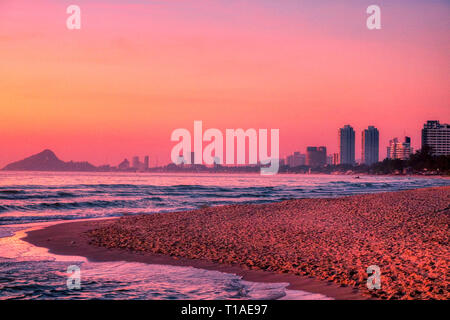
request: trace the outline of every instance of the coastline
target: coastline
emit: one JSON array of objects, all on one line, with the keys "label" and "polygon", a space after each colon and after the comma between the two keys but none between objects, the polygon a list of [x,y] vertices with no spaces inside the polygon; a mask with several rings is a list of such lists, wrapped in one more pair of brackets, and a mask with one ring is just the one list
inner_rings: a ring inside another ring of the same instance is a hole
[{"label": "coastline", "polygon": [[[442,291],[445,286],[445,255],[448,251],[448,237],[444,226],[448,223],[450,187],[436,187],[404,191],[352,196],[329,199],[300,199],[260,205],[232,205],[207,208],[192,211],[133,216],[97,221],[66,222],[30,232],[24,240],[36,246],[48,248],[52,254],[82,256],[93,262],[124,261],[171,265],[186,266],[237,274],[245,280],[257,282],[290,282],[289,289],[320,293],[336,299],[365,299],[370,298],[393,299],[446,299],[448,294]],[[365,287],[367,277],[366,268],[373,264],[381,264],[383,290],[369,292]],[[268,242],[275,248],[261,252],[261,244]],[[243,257],[235,247],[242,244],[247,248]],[[229,246],[221,247],[216,237],[221,241],[230,241]],[[305,242],[304,246],[298,246],[298,241],[290,242],[292,238]],[[281,233],[267,234],[281,228],[286,229]],[[241,233],[236,234],[234,229],[242,227]]]},{"label": "coastline", "polygon": [[312,277],[277,273],[259,270],[253,270],[245,269],[238,265],[223,264],[202,260],[184,258],[152,253],[140,253],[122,249],[111,249],[92,245],[87,234],[88,231],[111,224],[120,218],[106,218],[100,219],[58,223],[35,230],[27,231],[23,240],[35,246],[46,248],[52,254],[67,256],[80,256],[85,258],[90,262],[115,262],[119,261],[176,266],[191,267],[234,274],[242,277],[246,281],[266,283],[289,283],[288,290],[300,290],[324,295],[331,298],[341,300],[362,300],[367,299],[356,289],[348,287],[341,287],[333,283],[319,280]]},{"label": "coastline", "polygon": [[[178,175],[182,174],[209,175],[229,175],[236,176],[240,175],[247,176],[261,176],[260,172],[232,171],[227,172],[215,171],[161,171],[157,170],[141,171],[81,171],[45,170],[12,170],[1,168],[0,172],[9,173],[65,173],[74,174],[79,173],[84,174],[95,173],[112,174],[110,173],[125,174],[160,174],[165,175],[169,174]],[[450,175],[440,174],[422,174],[416,173],[396,174],[392,173],[382,174],[377,174],[365,172],[353,172],[349,173],[337,171],[328,173],[324,172],[314,172],[310,173],[306,172],[278,172],[277,175],[294,175],[307,176],[311,175],[324,176],[334,176],[338,175],[345,176],[357,176],[380,177],[402,177],[406,178],[445,179],[450,179]]]}]

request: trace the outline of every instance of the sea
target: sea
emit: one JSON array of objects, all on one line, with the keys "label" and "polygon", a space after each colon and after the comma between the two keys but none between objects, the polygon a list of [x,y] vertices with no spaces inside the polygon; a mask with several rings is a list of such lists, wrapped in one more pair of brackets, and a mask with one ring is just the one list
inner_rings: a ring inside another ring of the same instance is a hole
[{"label": "sea", "polygon": [[[297,198],[329,198],[349,195],[413,189],[426,187],[450,185],[450,179],[434,177],[397,176],[312,175],[304,174],[265,176],[254,174],[210,174],[126,173],[0,172],[0,299],[207,299],[288,299],[305,300],[331,299],[325,295],[288,289],[289,283],[266,283],[244,281],[239,275],[190,267],[159,265],[125,262],[91,262],[83,257],[54,255],[43,248],[36,247],[22,240],[26,232],[64,221],[190,210],[206,206],[214,206],[239,203],[267,203]],[[67,285],[71,275],[67,267],[76,265],[80,268],[80,289],[74,289]]]}]

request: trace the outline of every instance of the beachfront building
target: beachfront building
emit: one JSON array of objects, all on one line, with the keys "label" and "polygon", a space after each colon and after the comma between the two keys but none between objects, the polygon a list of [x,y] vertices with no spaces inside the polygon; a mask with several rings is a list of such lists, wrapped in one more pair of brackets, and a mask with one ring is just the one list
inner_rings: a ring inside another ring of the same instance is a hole
[{"label": "beachfront building", "polygon": [[409,158],[413,151],[413,150],[411,146],[411,141],[410,137],[405,137],[403,142],[400,142],[397,137],[389,141],[389,145],[387,148],[387,158],[390,159],[396,159],[405,160]]},{"label": "beachfront building", "polygon": [[344,127],[339,129],[339,150],[340,158],[339,164],[349,164],[353,165],[355,162],[355,132],[353,128],[349,125],[345,125]]},{"label": "beachfront building", "polygon": [[318,147],[307,147],[306,160],[306,165],[312,167],[317,167],[326,165],[327,157],[326,151],[326,147],[322,146]]},{"label": "beachfront building", "polygon": [[143,170],[148,170],[149,168],[149,157],[148,155],[144,157]]},{"label": "beachfront building", "polygon": [[373,126],[369,126],[368,128],[362,131],[362,144],[361,163],[365,164],[369,166],[379,161],[379,133],[378,129]]},{"label": "beachfront building", "polygon": [[434,121],[427,121],[424,125],[422,132],[422,147],[426,145],[432,148],[432,154],[437,156],[442,155],[450,155],[450,124],[441,124],[436,120]]}]

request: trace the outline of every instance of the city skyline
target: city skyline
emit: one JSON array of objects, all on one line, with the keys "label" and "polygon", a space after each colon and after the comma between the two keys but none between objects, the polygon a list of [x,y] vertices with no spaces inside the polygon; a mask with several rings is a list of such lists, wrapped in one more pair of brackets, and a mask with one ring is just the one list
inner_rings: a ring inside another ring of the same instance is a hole
[{"label": "city skyline", "polygon": [[73,0],[0,0],[0,275],[0,300],[70,300],[150,301],[165,318],[298,318],[303,302],[398,300],[448,300],[448,226],[450,211],[450,58],[450,0],[320,0]]},{"label": "city skyline", "polygon": [[[400,1],[382,5],[383,26],[381,30],[367,30],[366,23],[368,1],[355,1],[339,4],[333,1],[324,1],[319,5],[307,1],[247,2],[214,1],[200,5],[194,1],[124,3],[79,0],[83,18],[81,30],[66,30],[66,4],[53,0],[23,1],[2,1],[0,69],[2,73],[0,99],[0,150],[0,166],[47,148],[54,150],[65,159],[90,160],[93,164],[118,163],[128,155],[153,153],[150,162],[170,163],[170,133],[176,128],[188,126],[195,119],[203,120],[206,126],[223,130],[227,128],[279,128],[281,158],[310,146],[326,146],[330,155],[339,151],[334,130],[350,122],[357,133],[370,124],[380,129],[380,158],[384,158],[388,141],[393,137],[410,136],[415,150],[420,148],[421,127],[426,119],[438,119],[447,123],[449,92],[448,27],[446,23],[450,7],[447,2]],[[357,135],[355,154],[361,155],[360,139]]]},{"label": "city skyline", "polygon": [[[304,153],[298,150],[283,157],[278,158],[280,166],[295,167],[301,166],[318,167],[328,165],[350,164],[357,165],[363,164],[368,166],[386,159],[397,159],[406,160],[412,154],[421,148],[415,150],[412,146],[410,137],[406,136],[401,140],[397,137],[390,139],[386,150],[386,157],[379,158],[379,129],[370,125],[367,128],[361,131],[361,143],[362,149],[361,158],[354,159],[353,163],[340,163],[342,158],[340,153],[327,153],[327,146],[307,146]],[[434,150],[433,154],[442,155],[450,155],[450,124],[440,123],[440,120],[428,120],[423,124],[421,144],[422,147],[426,144]],[[144,161],[140,162],[140,156],[135,155],[131,157],[125,157],[119,164],[104,163],[98,167],[103,170],[110,168],[125,171],[133,170],[140,171],[146,171],[152,168],[159,168],[164,167],[172,163],[162,164],[158,163],[157,156],[155,165],[150,165],[150,155],[143,156]],[[353,150],[356,142],[356,134],[351,125],[346,125],[338,130],[338,139],[343,141],[346,145],[343,150],[347,152]],[[195,152],[189,152],[191,164],[187,163],[184,158],[180,155],[177,162],[172,164],[194,166]],[[220,163],[220,158],[214,156],[214,162],[211,166],[215,166]],[[223,162],[223,166],[237,167],[241,165],[228,165]],[[240,166],[255,166],[247,163]],[[44,152],[51,151],[49,149],[45,149]],[[435,146],[439,147],[436,153]],[[344,158],[349,157],[349,153]],[[363,146],[367,143],[367,147]],[[127,159],[130,158],[131,162]]]}]

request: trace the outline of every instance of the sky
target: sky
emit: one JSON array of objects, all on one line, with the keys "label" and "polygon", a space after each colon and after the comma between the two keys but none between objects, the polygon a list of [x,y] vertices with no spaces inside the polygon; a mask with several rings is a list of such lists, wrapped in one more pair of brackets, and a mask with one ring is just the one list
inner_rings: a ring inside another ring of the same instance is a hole
[{"label": "sky", "polygon": [[[204,128],[280,129],[280,154],[284,157],[295,151],[305,152],[307,146],[326,146],[329,154],[338,151],[338,128],[350,123],[356,131],[356,158],[360,158],[361,131],[369,125],[375,125],[380,131],[380,157],[385,158],[388,141],[395,137],[411,136],[414,149],[420,148],[420,131],[425,120],[439,120],[443,123],[450,123],[450,21],[450,1],[353,1],[249,0],[193,1],[33,0],[0,0],[0,167],[48,148],[52,150],[63,160],[88,161],[96,165],[108,163],[115,166],[126,157],[150,155],[150,165],[170,163],[170,150],[176,143],[170,141],[172,130],[186,128],[193,132],[193,120],[202,120]],[[81,8],[81,30],[70,30],[66,28],[67,6],[75,4]],[[366,7],[375,3],[381,7],[381,30],[368,30]]]}]

